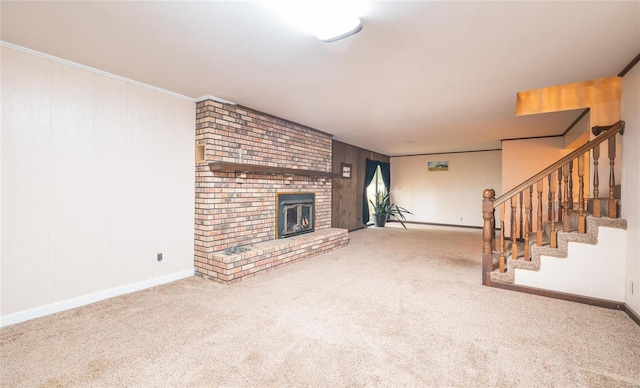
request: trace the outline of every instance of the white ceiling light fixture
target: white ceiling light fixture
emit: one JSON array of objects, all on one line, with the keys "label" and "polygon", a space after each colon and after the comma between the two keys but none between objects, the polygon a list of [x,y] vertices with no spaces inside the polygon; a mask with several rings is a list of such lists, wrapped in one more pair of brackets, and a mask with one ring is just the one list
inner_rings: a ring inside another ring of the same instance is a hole
[{"label": "white ceiling light fixture", "polygon": [[275,13],[292,25],[301,30],[305,31],[314,35],[323,42],[334,42],[355,34],[362,30],[363,27],[359,18],[363,15],[366,9],[366,1],[269,1],[268,3]]}]

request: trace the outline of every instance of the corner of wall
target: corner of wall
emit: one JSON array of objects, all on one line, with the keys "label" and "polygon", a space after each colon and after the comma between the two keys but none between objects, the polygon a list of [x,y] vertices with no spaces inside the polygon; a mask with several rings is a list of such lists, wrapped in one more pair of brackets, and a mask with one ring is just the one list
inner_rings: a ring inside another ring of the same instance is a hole
[{"label": "corner of wall", "polygon": [[[622,175],[621,179],[622,217],[626,219],[628,223],[625,249],[626,279],[625,283],[626,295],[626,304],[637,313],[640,312],[640,254],[640,242],[637,237],[640,233],[640,204],[637,200],[640,196],[640,155],[638,151],[640,144],[640,66],[636,65],[623,77],[622,96],[622,118],[626,124],[625,133],[622,137]],[[631,287],[633,282],[633,294]]]},{"label": "corner of wall", "polygon": [[563,137],[563,143],[564,149],[570,152],[576,149],[589,141],[591,132],[589,127],[590,119],[590,115],[591,114],[587,113],[572,128]]}]

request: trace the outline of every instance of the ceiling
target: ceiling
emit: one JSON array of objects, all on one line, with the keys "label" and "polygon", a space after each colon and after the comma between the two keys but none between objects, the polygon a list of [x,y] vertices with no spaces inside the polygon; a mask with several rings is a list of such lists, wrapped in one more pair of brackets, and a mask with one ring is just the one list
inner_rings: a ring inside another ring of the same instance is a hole
[{"label": "ceiling", "polygon": [[562,2],[434,2],[371,1],[362,17],[363,31],[339,42],[325,43],[282,22],[261,2],[174,1],[104,2],[1,1],[1,40],[195,98],[211,95],[333,134],[335,139],[392,156],[399,155],[500,148],[500,139],[562,134],[578,115],[576,111],[524,117],[514,117],[516,92],[616,75],[640,52],[640,1]]}]

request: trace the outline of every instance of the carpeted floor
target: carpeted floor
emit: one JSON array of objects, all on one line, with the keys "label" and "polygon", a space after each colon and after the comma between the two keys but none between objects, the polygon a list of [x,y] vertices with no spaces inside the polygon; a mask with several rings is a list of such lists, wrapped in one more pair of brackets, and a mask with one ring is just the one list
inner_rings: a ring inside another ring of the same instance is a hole
[{"label": "carpeted floor", "polygon": [[198,386],[278,386],[546,386],[640,386],[640,328],[623,312],[480,286],[481,231],[433,227],[405,230],[392,227],[351,232],[348,247],[230,286],[222,286],[196,277],[0,329],[1,385],[6,387],[63,386]]}]

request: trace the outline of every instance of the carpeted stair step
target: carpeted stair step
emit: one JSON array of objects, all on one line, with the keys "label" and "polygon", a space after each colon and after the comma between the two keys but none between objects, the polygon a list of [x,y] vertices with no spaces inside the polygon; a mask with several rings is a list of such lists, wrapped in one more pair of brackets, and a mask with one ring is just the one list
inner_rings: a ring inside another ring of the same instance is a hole
[{"label": "carpeted stair step", "polygon": [[[575,231],[566,232],[558,231],[558,248],[551,248],[548,243],[548,239],[543,241],[546,243],[541,246],[536,246],[535,235],[530,239],[531,245],[531,261],[524,261],[521,257],[516,260],[511,259],[510,252],[505,251],[505,257],[509,256],[506,261],[506,270],[503,274],[497,269],[490,273],[491,281],[513,284],[514,280],[515,269],[538,270],[540,267],[540,255],[562,258],[567,257],[568,251],[568,242],[574,242],[588,244],[597,244],[598,226],[618,228],[626,229],[627,222],[623,219],[599,218],[588,216],[586,220],[586,227],[587,233],[582,234]],[[494,268],[498,268],[499,261],[499,252],[494,252]],[[518,253],[522,250],[518,248]]]},{"label": "carpeted stair step", "polygon": [[[550,221],[543,221],[543,232],[542,245],[539,247],[544,247],[547,249],[554,249],[550,247],[551,223]],[[569,233],[577,233],[578,225],[578,210],[572,210],[569,214]],[[506,236],[505,241],[505,259],[512,259],[512,243],[509,236]],[[524,249],[525,245],[523,239],[518,239],[518,248],[517,250],[518,258],[524,258]],[[500,235],[499,232],[496,236],[496,249],[494,252],[494,259],[497,264],[499,257],[499,249]],[[537,245],[537,231],[529,232],[529,242],[531,246]],[[562,222],[556,222],[555,227],[557,233],[564,232]],[[588,212],[584,212],[585,218],[591,214]]]},{"label": "carpeted stair step", "polygon": [[[579,214],[578,210],[569,210],[569,228],[568,232],[577,231],[578,229],[578,220]],[[550,236],[551,226],[551,221],[543,221],[543,231],[546,236]],[[563,222],[556,221],[555,226],[556,231],[564,231],[563,226]],[[584,210],[583,212],[585,219],[593,214],[589,211]]]},{"label": "carpeted stair step", "polygon": [[[523,240],[517,239],[517,258],[523,258],[524,256],[525,245]],[[508,259],[512,258],[512,241],[505,239],[505,258]],[[499,234],[496,236],[497,242],[496,240],[497,245],[496,246],[497,250],[493,251],[494,261],[499,259],[500,255],[499,248],[500,235]],[[529,244],[536,244],[537,233],[532,231],[529,235]],[[548,233],[543,235],[542,246],[549,246],[550,242],[549,235]]]},{"label": "carpeted stair step", "polygon": [[[550,237],[551,233],[551,222],[546,220],[543,224],[543,235],[545,236],[542,241],[550,241],[549,235]],[[576,213],[575,220],[570,220],[570,223],[568,232],[575,231],[577,230],[577,215]],[[564,231],[562,222],[556,222],[555,227],[556,232]]]},{"label": "carpeted stair step", "polygon": [[[599,198],[599,202],[600,212],[601,217],[610,217],[609,212],[609,204],[611,200],[608,198]],[[614,199],[616,208],[616,215],[620,215],[620,199]],[[589,198],[587,201],[587,209],[593,209],[594,205],[594,198]],[[617,217],[612,217],[615,218]]]}]

